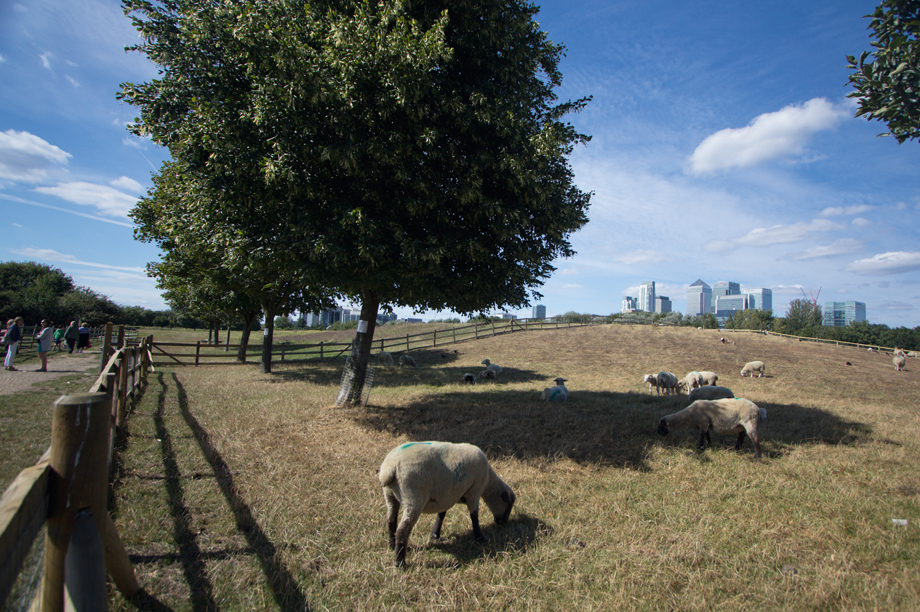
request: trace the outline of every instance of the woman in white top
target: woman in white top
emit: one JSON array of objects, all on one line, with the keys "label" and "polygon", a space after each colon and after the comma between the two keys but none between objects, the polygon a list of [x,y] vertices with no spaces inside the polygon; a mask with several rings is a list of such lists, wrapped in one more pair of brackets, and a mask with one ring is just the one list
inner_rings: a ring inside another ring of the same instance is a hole
[{"label": "woman in white top", "polygon": [[47,353],[51,350],[53,343],[53,329],[49,320],[41,320],[42,327],[40,332],[35,335],[38,342],[38,354],[41,361],[41,368],[35,371],[42,372],[47,372]]}]

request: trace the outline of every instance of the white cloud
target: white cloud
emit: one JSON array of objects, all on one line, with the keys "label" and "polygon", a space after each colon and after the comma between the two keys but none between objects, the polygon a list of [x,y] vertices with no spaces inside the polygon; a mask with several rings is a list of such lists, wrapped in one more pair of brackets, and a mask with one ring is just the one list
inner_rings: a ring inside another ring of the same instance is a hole
[{"label": "white cloud", "polygon": [[2,64],[6,62],[7,60],[7,58],[1,54],[0,55],[0,64]]},{"label": "white cloud", "polygon": [[811,247],[802,252],[790,255],[790,259],[797,260],[806,260],[843,254],[847,254],[857,252],[863,248],[862,242],[854,239],[840,239],[829,245],[817,246]]},{"label": "white cloud", "polygon": [[80,83],[68,75],[65,75],[66,80],[75,88],[79,88],[80,87]]},{"label": "white cloud", "polygon": [[872,225],[872,221],[861,217],[858,217],[852,220],[851,224],[856,227],[867,227]]},{"label": "white cloud", "polygon": [[845,269],[856,274],[869,275],[894,274],[920,270],[920,252],[908,252],[900,251],[882,253],[866,259],[858,260],[848,265]]},{"label": "white cloud", "polygon": [[108,264],[102,264],[77,260],[75,256],[58,252],[50,249],[37,249],[32,247],[21,249],[10,249],[10,252],[25,257],[38,260],[65,263],[92,267],[115,271],[137,273],[145,274],[146,270],[142,267],[131,267],[115,266]]},{"label": "white cloud", "polygon": [[29,182],[39,182],[47,176],[47,167],[51,164],[67,164],[72,155],[36,136],[24,131],[19,133],[12,129],[0,133],[0,177],[16,181]]},{"label": "white cloud", "polygon": [[667,260],[667,256],[665,253],[651,250],[636,250],[614,257],[614,260],[620,263],[631,265],[650,263],[659,263]]},{"label": "white cloud", "polygon": [[750,167],[779,157],[801,156],[814,133],[834,128],[847,113],[824,98],[815,98],[802,105],[790,105],[776,112],[762,114],[754,119],[747,127],[724,129],[709,136],[701,143],[689,158],[692,173],[701,174],[738,167]]},{"label": "white cloud", "polygon": [[870,211],[872,207],[868,205],[853,205],[855,206],[843,207],[830,207],[826,208],[819,213],[819,216],[847,216]]},{"label": "white cloud", "polygon": [[806,223],[802,222],[788,225],[776,225],[769,228],[757,228],[742,236],[731,239],[719,239],[710,241],[703,245],[704,249],[711,252],[717,252],[724,251],[737,246],[755,246],[760,247],[797,242],[811,238],[814,233],[834,231],[844,229],[841,225],[825,219],[816,219]]},{"label": "white cloud", "polygon": [[39,55],[40,60],[41,59],[42,64],[45,69],[51,69],[51,65],[50,60],[52,56],[53,56],[51,52],[47,52]]},{"label": "white cloud", "polygon": [[126,216],[130,210],[136,204],[137,198],[107,186],[77,181],[79,182],[60,183],[54,187],[43,187],[35,188],[38,192],[59,197],[73,203],[95,207],[99,213],[111,216]]},{"label": "white cloud", "polygon": [[109,184],[117,188],[133,193],[141,193],[143,189],[142,185],[138,182],[126,176],[123,176],[110,182]]}]

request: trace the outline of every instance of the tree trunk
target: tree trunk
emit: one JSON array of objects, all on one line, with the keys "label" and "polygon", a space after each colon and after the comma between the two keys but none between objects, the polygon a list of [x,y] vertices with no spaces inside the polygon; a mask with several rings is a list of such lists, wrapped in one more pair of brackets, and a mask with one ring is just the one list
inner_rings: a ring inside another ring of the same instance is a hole
[{"label": "tree trunk", "polygon": [[246,355],[253,325],[258,315],[258,311],[248,311],[242,313],[244,321],[244,328],[241,335],[240,344],[238,350],[237,361],[241,363],[246,363]]},{"label": "tree trunk", "polygon": [[346,362],[345,369],[350,375],[343,376],[342,384],[336,404],[340,406],[347,404],[356,405],[361,402],[373,340],[379,303],[379,297],[373,292],[365,291],[361,293],[363,300],[358,330],[354,339],[352,353]]},{"label": "tree trunk", "polygon": [[273,305],[267,304],[263,302],[262,307],[264,318],[264,325],[262,347],[259,372],[264,374],[272,372],[272,348],[275,314]]}]

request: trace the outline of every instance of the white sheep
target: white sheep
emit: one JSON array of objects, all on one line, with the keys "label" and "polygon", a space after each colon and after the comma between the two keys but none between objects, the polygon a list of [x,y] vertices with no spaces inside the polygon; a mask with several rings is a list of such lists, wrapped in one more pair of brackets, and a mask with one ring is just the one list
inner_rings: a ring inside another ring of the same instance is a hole
[{"label": "white sheep", "polygon": [[656,390],[660,394],[658,387],[657,375],[653,374],[646,374],[643,382],[649,384],[649,393],[651,393],[653,386]]},{"label": "white sheep", "polygon": [[732,399],[697,400],[682,411],[661,418],[658,425],[658,434],[665,436],[672,429],[684,426],[693,427],[699,430],[698,446],[701,451],[705,448],[704,441],[711,445],[710,429],[724,435],[737,433],[738,437],[734,449],[739,450],[746,434],[750,437],[754,446],[754,457],[759,458],[761,453],[758,429],[759,423],[767,418],[766,410],[743,398]]},{"label": "white sheep", "polygon": [[545,401],[566,401],[568,397],[568,390],[563,383],[568,380],[557,376],[557,378],[553,380],[556,382],[556,386],[544,389],[540,396],[540,400]]},{"label": "white sheep", "polygon": [[487,370],[491,370],[497,375],[502,374],[502,368],[496,364],[491,363],[487,357],[486,359],[482,360],[481,364],[485,365]]},{"label": "white sheep", "polygon": [[391,354],[384,351],[380,351],[377,355],[377,361],[378,365],[394,365],[394,361]]},{"label": "white sheep", "polygon": [[733,392],[727,388],[719,386],[704,386],[692,390],[689,394],[689,400],[692,402],[699,399],[705,399],[709,400],[730,398],[734,398]]},{"label": "white sheep", "polygon": [[405,366],[410,366],[417,369],[417,365],[415,361],[411,356],[407,354],[402,354],[399,359],[399,363],[400,367]]},{"label": "white sheep", "polygon": [[763,378],[765,370],[765,364],[761,361],[753,361],[745,364],[741,371],[741,376],[744,377],[749,374],[752,378],[754,372],[757,371],[759,372],[759,378]]},{"label": "white sheep", "polygon": [[672,391],[679,396],[680,391],[679,380],[672,372],[661,371],[657,376],[658,388],[664,390],[669,397]]},{"label": "white sheep", "polygon": [[[442,442],[409,442],[390,451],[381,464],[378,476],[382,487],[387,509],[387,522],[390,548],[396,550],[396,566],[404,566],[410,534],[421,514],[437,514],[431,533],[432,538],[439,539],[445,512],[456,504],[465,503],[471,516],[474,538],[482,543],[485,539],[479,524],[479,505],[482,498],[500,526],[508,521],[516,497],[512,489],[496,475],[482,450],[473,445]],[[402,506],[402,516],[397,525],[397,516]]]},{"label": "white sheep", "polygon": [[476,384],[476,377],[474,374],[470,373],[465,373],[462,378],[462,382],[466,384]]},{"label": "white sheep", "polygon": [[892,360],[893,364],[897,371],[901,371],[906,364],[906,358],[905,354],[901,353],[899,354],[895,354]]},{"label": "white sheep", "polygon": [[708,385],[715,385],[718,379],[718,375],[713,372],[707,371],[702,372],[694,371],[687,374],[684,379],[680,380],[678,384],[682,388],[687,388],[688,392],[696,388]]}]

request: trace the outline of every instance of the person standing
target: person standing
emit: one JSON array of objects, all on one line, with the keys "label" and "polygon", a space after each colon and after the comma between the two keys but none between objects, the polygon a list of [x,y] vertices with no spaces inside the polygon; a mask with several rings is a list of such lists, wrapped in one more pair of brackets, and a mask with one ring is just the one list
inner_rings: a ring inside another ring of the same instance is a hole
[{"label": "person standing", "polygon": [[83,353],[85,348],[89,347],[90,339],[90,331],[85,322],[83,322],[78,329],[78,341],[77,345],[78,353]]},{"label": "person standing", "polygon": [[41,367],[35,371],[42,372],[47,372],[47,353],[51,350],[53,342],[53,329],[49,320],[41,320],[41,330],[35,335],[38,342],[38,353],[41,363]]},{"label": "person standing", "polygon": [[4,342],[7,346],[7,350],[4,362],[5,369],[9,371],[18,371],[13,365],[14,358],[17,352],[19,342],[22,336],[22,328],[25,320],[21,317],[16,317],[12,322],[8,328],[7,334],[4,338]]},{"label": "person standing", "polygon": [[64,334],[64,338],[68,347],[68,353],[73,353],[79,336],[79,330],[76,321],[71,321]]},{"label": "person standing", "polygon": [[54,328],[53,337],[53,350],[62,351],[62,343],[64,339],[64,329],[60,327]]}]

